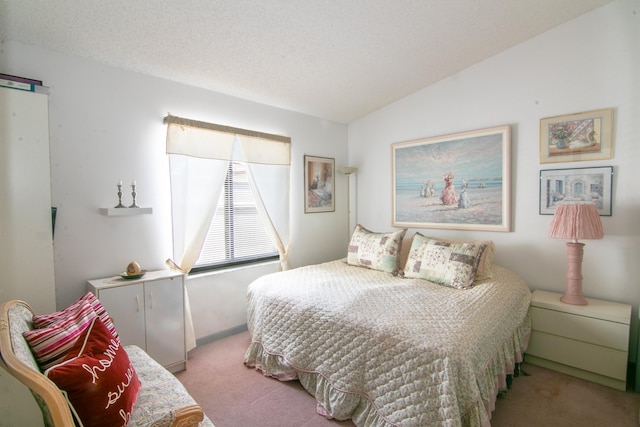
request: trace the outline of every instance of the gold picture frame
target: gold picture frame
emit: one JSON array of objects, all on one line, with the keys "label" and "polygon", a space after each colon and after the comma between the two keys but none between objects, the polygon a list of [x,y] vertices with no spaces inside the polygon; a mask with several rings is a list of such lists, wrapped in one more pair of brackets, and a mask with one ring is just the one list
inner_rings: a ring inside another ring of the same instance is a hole
[{"label": "gold picture frame", "polygon": [[540,120],[540,163],[551,163],[609,159],[613,158],[613,108],[609,108],[578,113],[544,118]]}]

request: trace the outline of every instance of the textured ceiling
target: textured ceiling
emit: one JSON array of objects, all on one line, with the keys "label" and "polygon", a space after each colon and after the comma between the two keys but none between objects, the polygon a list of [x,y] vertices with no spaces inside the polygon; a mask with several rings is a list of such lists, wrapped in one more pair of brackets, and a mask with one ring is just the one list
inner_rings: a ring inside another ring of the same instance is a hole
[{"label": "textured ceiling", "polygon": [[347,123],[610,1],[605,0],[134,0],[0,0],[0,38],[48,48],[63,53],[91,59],[114,66],[340,122]]}]

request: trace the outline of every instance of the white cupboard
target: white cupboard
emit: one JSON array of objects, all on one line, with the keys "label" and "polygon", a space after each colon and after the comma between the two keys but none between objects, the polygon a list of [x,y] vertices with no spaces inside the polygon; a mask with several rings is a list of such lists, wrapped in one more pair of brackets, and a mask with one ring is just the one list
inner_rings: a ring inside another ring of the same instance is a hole
[{"label": "white cupboard", "polygon": [[[46,94],[0,87],[0,270],[4,272],[0,280],[0,303],[14,298],[28,302],[37,313],[49,313],[56,310],[53,244],[51,212],[51,193],[48,98]],[[39,426],[43,425],[40,412],[28,389],[0,368],[0,425],[20,425]]]},{"label": "white cupboard", "polygon": [[48,96],[45,94],[0,87],[0,269],[3,273],[0,283],[0,301],[20,299],[29,303],[36,313],[49,313],[56,310],[51,201]]},{"label": "white cupboard", "polygon": [[152,358],[172,372],[186,369],[187,358],[185,340],[184,293],[184,274],[169,269],[146,273],[142,278],[133,280],[114,277],[88,281],[89,290],[97,296],[113,320],[121,341],[125,345],[137,345],[146,351]]}]

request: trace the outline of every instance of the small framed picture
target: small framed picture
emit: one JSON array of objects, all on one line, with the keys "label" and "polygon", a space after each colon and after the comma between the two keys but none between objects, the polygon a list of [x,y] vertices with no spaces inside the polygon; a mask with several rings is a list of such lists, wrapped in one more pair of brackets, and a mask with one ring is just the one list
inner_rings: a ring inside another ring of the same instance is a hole
[{"label": "small framed picture", "polygon": [[579,201],[589,201],[595,204],[601,216],[612,216],[612,190],[613,166],[600,167],[542,170],[540,172],[540,215],[553,215],[557,203]]},{"label": "small framed picture", "polygon": [[544,118],[540,120],[540,163],[550,163],[609,159],[613,158],[613,108],[604,109],[559,116]]},{"label": "small framed picture", "polygon": [[329,158],[304,155],[304,162],[305,213],[330,212],[335,211],[334,187],[335,159]]}]

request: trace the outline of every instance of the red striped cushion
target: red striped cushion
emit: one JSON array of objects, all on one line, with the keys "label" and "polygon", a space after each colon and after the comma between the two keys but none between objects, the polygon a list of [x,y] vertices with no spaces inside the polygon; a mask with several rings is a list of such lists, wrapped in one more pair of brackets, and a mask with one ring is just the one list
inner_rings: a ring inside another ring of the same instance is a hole
[{"label": "red striped cushion", "polygon": [[119,339],[114,325],[110,317],[101,303],[93,293],[87,292],[85,295],[65,309],[64,310],[44,315],[34,315],[32,321],[35,328],[42,328],[51,326],[53,324],[65,319],[70,313],[76,311],[78,306],[79,306],[86,302],[90,304],[97,315],[116,339]]},{"label": "red striped cushion", "polygon": [[47,327],[27,331],[22,334],[24,336],[31,348],[41,369],[44,370],[61,362],[67,353],[73,346],[81,335],[94,320],[97,316],[91,305],[87,301],[73,306],[73,310],[68,310],[65,317]]}]

